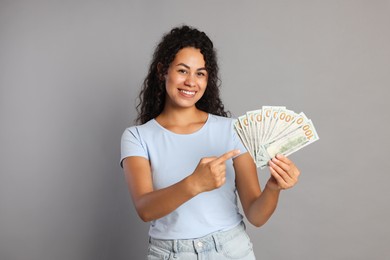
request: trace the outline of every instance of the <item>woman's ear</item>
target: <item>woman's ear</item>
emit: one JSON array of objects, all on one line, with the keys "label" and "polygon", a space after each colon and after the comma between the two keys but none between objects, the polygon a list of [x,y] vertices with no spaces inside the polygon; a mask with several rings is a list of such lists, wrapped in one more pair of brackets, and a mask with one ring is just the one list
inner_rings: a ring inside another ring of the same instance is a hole
[{"label": "woman's ear", "polygon": [[165,75],[163,73],[163,64],[160,62],[158,62],[157,67],[157,71],[159,79],[159,80],[164,81],[165,81]]}]

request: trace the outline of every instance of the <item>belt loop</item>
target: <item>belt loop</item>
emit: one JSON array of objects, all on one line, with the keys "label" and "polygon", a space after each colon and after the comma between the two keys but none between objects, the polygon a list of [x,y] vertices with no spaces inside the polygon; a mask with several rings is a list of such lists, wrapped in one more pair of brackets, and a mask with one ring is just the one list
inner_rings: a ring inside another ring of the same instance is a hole
[{"label": "belt loop", "polygon": [[222,248],[221,248],[222,246],[219,242],[219,241],[216,234],[213,234],[212,237],[214,242],[215,248],[218,253],[220,252]]},{"label": "belt loop", "polygon": [[173,242],[173,249],[172,247],[174,255],[172,256],[176,258],[177,257],[178,249],[178,240],[174,239]]}]

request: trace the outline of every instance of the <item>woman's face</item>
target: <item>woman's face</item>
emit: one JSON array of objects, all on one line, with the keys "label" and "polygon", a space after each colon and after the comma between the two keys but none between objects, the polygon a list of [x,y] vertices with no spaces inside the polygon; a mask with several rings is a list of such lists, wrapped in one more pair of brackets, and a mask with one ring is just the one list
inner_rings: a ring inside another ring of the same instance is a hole
[{"label": "woman's face", "polygon": [[166,101],[166,106],[168,105],[174,107],[186,108],[193,107],[195,104],[203,95],[207,86],[208,78],[208,74],[205,65],[204,58],[200,50],[192,47],[187,47],[182,49],[176,54],[175,58],[169,67],[165,78],[166,92],[167,92]]}]

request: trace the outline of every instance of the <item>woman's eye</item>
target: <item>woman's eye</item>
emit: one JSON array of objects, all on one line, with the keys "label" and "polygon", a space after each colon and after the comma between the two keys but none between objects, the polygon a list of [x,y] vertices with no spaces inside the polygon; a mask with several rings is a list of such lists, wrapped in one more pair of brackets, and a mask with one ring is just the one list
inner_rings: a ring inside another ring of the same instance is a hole
[{"label": "woman's eye", "polygon": [[187,72],[187,71],[183,69],[179,69],[178,72],[182,74],[186,74]]},{"label": "woman's eye", "polygon": [[207,75],[203,72],[199,72],[196,74],[200,77],[203,77]]}]

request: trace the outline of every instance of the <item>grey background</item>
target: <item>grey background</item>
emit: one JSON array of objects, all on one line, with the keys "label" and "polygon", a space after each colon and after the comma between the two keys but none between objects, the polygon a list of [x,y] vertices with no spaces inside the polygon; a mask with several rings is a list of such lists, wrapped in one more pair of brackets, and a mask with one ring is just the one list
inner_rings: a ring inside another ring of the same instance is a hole
[{"label": "grey background", "polygon": [[[235,117],[264,105],[284,105],[297,112],[303,111],[313,120],[321,140],[291,156],[302,172],[299,184],[293,189],[282,193],[279,206],[271,220],[259,229],[248,226],[258,259],[389,259],[390,180],[388,154],[390,128],[387,102],[390,95],[390,5],[389,1],[182,1],[38,1],[0,0],[0,260],[32,260],[143,259],[146,250],[148,224],[139,220],[132,205],[122,171],[118,164],[120,137],[126,127],[132,125],[136,115],[135,99],[147,70],[152,51],[162,35],[172,27],[185,23],[206,31],[217,47],[221,70],[223,101]],[[261,170],[259,176],[263,185],[270,173]]]}]

